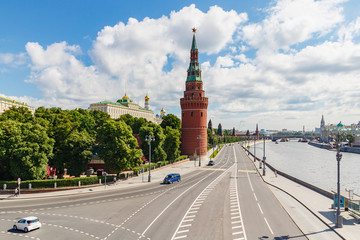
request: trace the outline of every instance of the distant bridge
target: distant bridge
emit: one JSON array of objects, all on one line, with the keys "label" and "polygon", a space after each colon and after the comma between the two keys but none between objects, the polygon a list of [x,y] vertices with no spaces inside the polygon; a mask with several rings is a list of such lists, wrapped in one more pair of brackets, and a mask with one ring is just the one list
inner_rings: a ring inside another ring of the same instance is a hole
[{"label": "distant bridge", "polygon": [[[280,139],[291,138],[296,138],[303,139],[304,137],[305,136],[297,135],[293,135],[281,136],[273,135],[272,137],[272,141],[276,141]],[[310,141],[313,140],[317,138],[319,138],[319,136],[311,135],[306,135],[305,138],[306,139]]]}]

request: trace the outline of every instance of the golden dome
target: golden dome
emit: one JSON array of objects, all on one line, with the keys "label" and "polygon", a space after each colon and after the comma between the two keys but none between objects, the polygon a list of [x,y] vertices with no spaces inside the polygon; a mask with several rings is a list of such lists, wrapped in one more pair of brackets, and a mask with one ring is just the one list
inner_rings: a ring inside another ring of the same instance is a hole
[{"label": "golden dome", "polygon": [[167,113],[166,112],[164,109],[165,108],[162,108],[160,113],[163,114]]},{"label": "golden dome", "polygon": [[121,99],[128,99],[130,98],[126,95],[126,91],[125,94],[125,96]]},{"label": "golden dome", "polygon": [[150,97],[149,99],[148,95],[145,96],[145,101],[149,101]]}]

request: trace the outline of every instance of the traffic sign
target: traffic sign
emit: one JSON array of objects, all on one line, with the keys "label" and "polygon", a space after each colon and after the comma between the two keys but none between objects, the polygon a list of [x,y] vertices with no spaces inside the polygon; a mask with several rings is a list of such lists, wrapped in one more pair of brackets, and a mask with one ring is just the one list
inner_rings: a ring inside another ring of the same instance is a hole
[{"label": "traffic sign", "polygon": [[21,178],[18,178],[17,181],[18,181],[18,185],[20,185],[21,181]]}]

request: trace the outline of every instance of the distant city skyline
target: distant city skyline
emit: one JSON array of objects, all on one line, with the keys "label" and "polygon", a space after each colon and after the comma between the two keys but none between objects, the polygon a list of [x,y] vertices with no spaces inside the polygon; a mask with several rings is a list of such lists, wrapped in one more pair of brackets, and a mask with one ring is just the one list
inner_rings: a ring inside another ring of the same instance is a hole
[{"label": "distant city skyline", "polygon": [[77,1],[41,0],[33,2],[22,0],[18,1],[1,1],[0,6],[0,96],[26,103],[31,106],[60,107],[64,109],[88,108],[91,103],[107,100],[115,101],[123,97],[125,92],[137,103],[144,106],[144,96],[149,93],[151,110],[157,113],[161,108],[180,117],[180,99],[184,91],[193,27],[197,29],[197,43],[205,91],[209,99],[208,118],[216,126],[221,122],[223,129],[254,130],[258,122],[260,129],[275,129],[302,130],[304,125],[307,132],[319,127],[322,114],[327,123],[337,123],[341,121],[345,124],[359,123],[360,117],[360,2],[355,0],[330,0],[220,1],[155,1]]}]

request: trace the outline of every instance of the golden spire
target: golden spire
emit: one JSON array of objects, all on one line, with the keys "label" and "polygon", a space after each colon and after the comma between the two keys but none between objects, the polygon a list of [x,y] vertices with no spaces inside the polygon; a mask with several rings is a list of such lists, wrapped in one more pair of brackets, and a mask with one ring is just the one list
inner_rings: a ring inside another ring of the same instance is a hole
[{"label": "golden spire", "polygon": [[128,99],[130,98],[126,95],[126,91],[125,94],[125,96],[121,99]]}]

